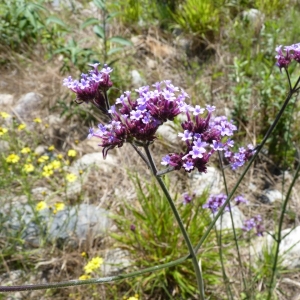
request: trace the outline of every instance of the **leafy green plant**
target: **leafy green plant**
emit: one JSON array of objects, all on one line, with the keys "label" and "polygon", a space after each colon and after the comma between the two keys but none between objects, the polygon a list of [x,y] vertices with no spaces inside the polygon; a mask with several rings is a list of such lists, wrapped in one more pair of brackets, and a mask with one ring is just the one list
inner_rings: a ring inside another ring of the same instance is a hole
[{"label": "leafy green plant", "polygon": [[[130,204],[124,201],[124,207],[120,208],[120,213],[114,218],[120,232],[121,233],[112,235],[114,239],[118,241],[118,246],[129,251],[134,262],[134,268],[138,268],[157,265],[163,262],[166,263],[185,254],[186,250],[184,246],[184,242],[179,229],[176,225],[170,208],[162,192],[154,182],[143,184],[136,175],[133,179],[135,184],[137,195],[137,203]],[[195,294],[197,287],[193,280],[193,271],[191,262],[187,263],[153,273],[148,274],[147,276],[130,281],[134,290],[139,289],[155,298],[162,294],[165,299],[173,299],[171,295],[184,298],[191,297]],[[206,192],[202,196],[193,198],[192,203],[185,205],[181,203],[178,205],[182,220],[185,225],[194,245],[201,237],[205,231],[209,222],[209,213],[201,208],[206,200]],[[208,239],[207,243],[200,253],[199,259],[204,275],[204,279],[209,286],[213,286],[219,283],[221,274],[217,275],[220,270],[220,266],[218,252],[215,246],[215,235],[212,233]],[[168,186],[169,184],[167,178],[165,178]]]},{"label": "leafy green plant", "polygon": [[109,36],[108,31],[108,26],[111,21],[120,13],[118,12],[113,12],[109,13],[107,5],[106,0],[93,0],[93,2],[100,11],[101,15],[100,20],[96,18],[88,18],[81,26],[81,30],[89,26],[93,25],[93,30],[96,36],[100,39],[102,43],[101,48],[101,60],[110,65],[111,65],[117,60],[110,60],[109,57],[118,52],[123,51],[125,46],[132,46],[132,43],[128,40],[120,36]]},{"label": "leafy green plant", "polygon": [[199,0],[185,0],[182,4],[178,6],[175,14],[174,15],[173,19],[178,25],[182,29],[187,32],[197,34],[201,36],[203,34],[207,36],[212,35],[220,30],[220,23],[221,5],[221,1]]}]

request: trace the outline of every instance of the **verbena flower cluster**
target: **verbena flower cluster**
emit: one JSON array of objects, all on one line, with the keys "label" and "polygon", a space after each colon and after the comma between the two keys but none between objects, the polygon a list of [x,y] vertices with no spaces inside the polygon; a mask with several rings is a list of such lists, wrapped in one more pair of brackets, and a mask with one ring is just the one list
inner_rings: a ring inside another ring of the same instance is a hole
[{"label": "verbena flower cluster", "polygon": [[95,63],[97,64],[90,65],[94,68],[87,74],[81,74],[81,80],[73,80],[71,76],[64,79],[63,84],[76,94],[78,103],[91,103],[101,110],[102,112],[106,113],[109,108],[106,101],[105,97],[105,93],[113,84],[110,79],[110,74],[113,70],[105,64],[101,71],[98,70],[99,63]]},{"label": "verbena flower cluster", "polygon": [[[227,195],[220,193],[222,194],[214,195],[210,195],[209,199],[207,201],[202,207],[205,209],[210,209],[210,210],[213,214],[217,213],[220,208],[224,205],[227,199]],[[264,228],[262,224],[262,219],[260,215],[258,215],[250,219],[246,220],[245,219],[242,229],[244,231],[249,231],[255,228],[256,229],[256,233],[259,237],[263,235]],[[246,204],[249,202],[241,195],[237,196],[233,200],[235,204],[233,205],[237,206],[241,204],[242,203]],[[230,207],[227,205],[225,208],[225,212],[229,211]]]},{"label": "verbena flower cluster", "polygon": [[[222,194],[214,195],[210,195],[209,200],[208,198],[207,202],[201,207],[210,209],[213,214],[217,213],[218,209],[223,206],[227,199],[227,195],[220,193]],[[242,195],[240,195],[236,197],[235,196],[234,201],[236,206],[240,205],[239,204],[243,203],[247,204],[248,202]],[[229,211],[229,207],[228,204],[225,208],[225,211]]]},{"label": "verbena flower cluster", "polygon": [[264,227],[263,227],[262,223],[262,219],[260,215],[258,215],[250,219],[244,221],[244,226],[243,224],[242,230],[247,231],[249,231],[255,228],[256,230],[256,235],[259,236],[263,236]]},{"label": "verbena flower cluster", "polygon": [[284,68],[286,69],[291,62],[293,60],[294,60],[299,63],[300,61],[300,43],[299,43],[288,46],[284,46],[284,47],[281,45],[277,47],[276,48],[277,55],[275,57],[277,61],[276,64],[280,69]]},{"label": "verbena flower cluster", "polygon": [[82,74],[79,82],[69,77],[64,80],[64,84],[78,95],[76,100],[80,102],[90,102],[109,115],[111,119],[108,124],[99,124],[97,130],[91,128],[88,137],[97,137],[102,141],[99,145],[103,147],[103,154],[105,158],[109,150],[121,146],[126,142],[132,143],[138,146],[146,144],[153,141],[158,127],[168,120],[172,120],[181,113],[186,115],[186,119],[181,125],[184,131],[178,135],[186,145],[185,151],[178,153],[171,153],[162,158],[162,165],[171,166],[176,170],[183,168],[187,173],[195,169],[205,173],[207,164],[212,154],[216,151],[224,151],[226,157],[233,169],[242,166],[252,155],[254,151],[250,144],[247,149],[240,148],[238,154],[230,151],[234,144],[230,138],[237,129],[235,125],[224,116],[213,117],[214,106],[206,105],[205,109],[198,105],[194,106],[188,104],[184,101],[189,97],[185,91],[173,85],[170,80],[155,83],[152,90],[148,85],[135,90],[138,95],[134,98],[128,90],[116,100],[115,105],[109,107],[106,95],[107,89],[112,86],[109,73],[113,70],[105,65],[102,70],[98,72],[98,64],[94,64],[89,74]]}]

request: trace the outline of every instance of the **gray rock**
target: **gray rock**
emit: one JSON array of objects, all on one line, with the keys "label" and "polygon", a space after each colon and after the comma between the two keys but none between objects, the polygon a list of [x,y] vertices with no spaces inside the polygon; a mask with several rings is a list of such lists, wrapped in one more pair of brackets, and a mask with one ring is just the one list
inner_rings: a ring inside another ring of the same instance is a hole
[{"label": "gray rock", "polygon": [[[245,219],[245,217],[238,207],[237,206],[233,206],[231,209],[233,217],[235,229],[241,228],[243,227],[243,223]],[[222,227],[221,226],[221,217],[217,220],[216,225],[217,229],[220,230],[221,228],[223,229],[221,230],[226,229],[232,230],[232,223],[230,215],[230,212],[225,212],[222,217]],[[210,217],[213,219],[213,216]]]},{"label": "gray rock", "polygon": [[[300,226],[293,229],[286,229],[281,232],[283,239],[280,245],[279,257],[280,265],[285,268],[289,269],[300,268]],[[250,252],[254,257],[258,258],[263,259],[263,251],[268,249],[269,253],[274,245],[274,240],[269,234],[264,236],[257,239],[254,243],[252,247]]]},{"label": "gray rock", "polygon": [[36,116],[36,111],[37,111],[42,108],[43,102],[41,96],[35,93],[31,92],[24,95],[17,101],[17,103],[14,108],[15,113],[20,117],[25,120],[28,120],[28,118],[32,118]]},{"label": "gray rock", "polygon": [[132,261],[131,263],[129,252],[125,250],[119,249],[121,248],[115,248],[117,249],[108,250],[105,255],[103,265],[101,265],[101,269],[103,276],[110,276],[116,274],[118,274],[131,265]]},{"label": "gray rock", "polygon": [[178,136],[178,133],[170,126],[174,123],[170,121],[167,121],[167,122],[160,126],[159,127],[157,131],[157,134],[161,135],[162,138],[167,141],[171,143],[179,143],[180,139]]},{"label": "gray rock", "polygon": [[207,167],[207,171],[206,173],[202,173],[196,172],[191,173],[191,190],[193,190],[194,191],[196,195],[201,195],[206,190],[210,190],[208,191],[212,194],[220,194],[223,189],[223,183],[221,174],[216,168],[212,167]]},{"label": "gray rock", "polygon": [[132,70],[131,73],[131,79],[133,87],[137,88],[142,86],[143,84],[144,86],[144,81],[140,74],[137,70]]},{"label": "gray rock", "polygon": [[273,190],[269,189],[264,191],[261,197],[264,201],[264,203],[274,203],[276,201],[282,201],[283,198],[284,200],[284,197],[280,191],[276,190]]},{"label": "gray rock", "polygon": [[[0,105],[1,109],[2,107],[6,109],[13,106],[14,96],[10,94],[0,94]],[[6,112],[8,112],[7,110]]]},{"label": "gray rock", "polygon": [[105,210],[88,204],[81,204],[75,207],[66,207],[64,210],[58,211],[55,215],[51,209],[47,208],[37,212],[33,207],[27,204],[14,204],[13,207],[1,211],[3,224],[3,233],[8,232],[16,235],[22,239],[30,246],[38,248],[43,241],[56,242],[58,246],[66,245],[76,247],[80,244],[85,242],[87,239],[92,240],[97,237],[103,237],[111,225],[111,221],[109,217],[109,213]]}]

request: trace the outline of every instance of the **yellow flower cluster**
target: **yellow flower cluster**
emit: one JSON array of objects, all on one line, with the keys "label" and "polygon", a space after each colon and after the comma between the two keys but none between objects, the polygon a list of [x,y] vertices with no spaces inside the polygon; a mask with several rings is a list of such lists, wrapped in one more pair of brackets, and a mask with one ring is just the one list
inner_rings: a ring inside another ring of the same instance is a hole
[{"label": "yellow flower cluster", "polygon": [[47,208],[48,206],[46,202],[44,201],[40,201],[36,206],[36,210],[39,211]]},{"label": "yellow flower cluster", "polygon": [[8,130],[6,128],[0,127],[0,136],[4,135]]},{"label": "yellow flower cluster", "polygon": [[140,295],[136,294],[135,295],[128,298],[124,296],[123,299],[124,300],[139,300],[139,296]]},{"label": "yellow flower cluster", "polygon": [[68,152],[68,156],[71,157],[75,157],[77,154],[76,150],[70,149]]},{"label": "yellow flower cluster", "polygon": [[26,124],[23,123],[21,124],[17,127],[19,131],[21,131],[25,129],[26,128]]},{"label": "yellow flower cluster", "polygon": [[6,159],[6,162],[15,164],[19,162],[20,158],[19,156],[13,153],[14,154],[10,154]]},{"label": "yellow flower cluster", "polygon": [[4,112],[0,112],[0,116],[4,119],[11,117],[10,116],[8,113]]},{"label": "yellow flower cluster", "polygon": [[75,174],[71,173],[70,173],[66,175],[66,180],[69,182],[74,182],[77,178],[77,176]]},{"label": "yellow flower cluster", "polygon": [[79,280],[86,280],[91,278],[91,273],[96,270],[99,270],[100,267],[103,263],[103,258],[99,257],[94,257],[96,258],[93,258],[88,262],[84,268],[85,274],[84,274],[79,277]]},{"label": "yellow flower cluster", "polygon": [[99,257],[94,257],[96,258],[93,258],[88,262],[84,268],[86,274],[90,274],[91,273],[95,270],[99,269],[100,267],[103,263],[103,258]]}]

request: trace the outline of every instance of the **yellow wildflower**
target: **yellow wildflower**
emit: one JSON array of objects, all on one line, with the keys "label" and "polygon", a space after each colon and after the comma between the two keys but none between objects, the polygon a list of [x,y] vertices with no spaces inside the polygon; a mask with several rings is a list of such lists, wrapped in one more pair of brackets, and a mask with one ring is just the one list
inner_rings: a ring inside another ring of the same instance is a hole
[{"label": "yellow wildflower", "polygon": [[91,278],[91,276],[86,274],[85,274],[81,276],[80,275],[79,280],[87,280]]},{"label": "yellow wildflower", "polygon": [[75,174],[71,173],[70,173],[66,175],[66,180],[69,182],[74,182],[77,178],[77,176]]},{"label": "yellow wildflower", "polygon": [[53,160],[51,163],[52,168],[55,170],[61,168],[61,162],[57,160]]},{"label": "yellow wildflower", "polygon": [[81,255],[82,257],[86,257],[87,256],[86,252],[82,252]]},{"label": "yellow wildflower", "polygon": [[52,145],[49,147],[48,148],[49,151],[53,151],[55,149],[54,145]]},{"label": "yellow wildflower", "polygon": [[23,171],[27,173],[29,173],[33,171],[34,171],[34,166],[31,164],[25,164],[23,168]]},{"label": "yellow wildflower", "polygon": [[56,211],[60,211],[64,209],[65,208],[65,204],[61,202],[58,202],[54,204]]},{"label": "yellow wildflower", "polygon": [[26,154],[31,152],[31,149],[28,147],[24,147],[21,151],[22,154]]},{"label": "yellow wildflower", "polygon": [[0,112],[1,117],[5,119],[10,117],[10,115],[8,113],[4,112]]},{"label": "yellow wildflower", "polygon": [[49,160],[49,156],[45,155],[41,156],[40,159],[39,157],[37,161],[38,163],[42,163],[48,160]]},{"label": "yellow wildflower", "polygon": [[40,201],[36,206],[36,210],[39,211],[47,208],[48,206],[46,202],[44,201]]},{"label": "yellow wildflower", "polygon": [[75,157],[77,154],[76,150],[72,149],[71,148],[68,152],[68,156],[71,157]]},{"label": "yellow wildflower", "polygon": [[8,129],[0,127],[0,136],[4,135],[8,130]]},{"label": "yellow wildflower", "polygon": [[138,297],[135,296],[137,295],[130,297],[126,300],[138,300]]},{"label": "yellow wildflower", "polygon": [[23,123],[18,126],[18,130],[21,131],[26,128],[26,124]]},{"label": "yellow wildflower", "polygon": [[36,123],[41,123],[43,121],[39,118],[36,118],[32,121]]},{"label": "yellow wildflower", "polygon": [[103,263],[103,258],[98,257],[94,257],[96,258],[91,259],[84,268],[86,274],[92,273],[95,270],[100,268],[100,267]]},{"label": "yellow wildflower", "polygon": [[20,159],[21,158],[17,155],[15,154],[11,154],[6,158],[6,162],[10,163],[14,163],[14,164],[18,162]]},{"label": "yellow wildflower", "polygon": [[47,177],[51,176],[53,173],[53,168],[51,164],[44,166],[43,169],[42,176]]},{"label": "yellow wildflower", "polygon": [[57,157],[58,159],[62,160],[63,159],[63,155],[62,154],[58,154]]}]

